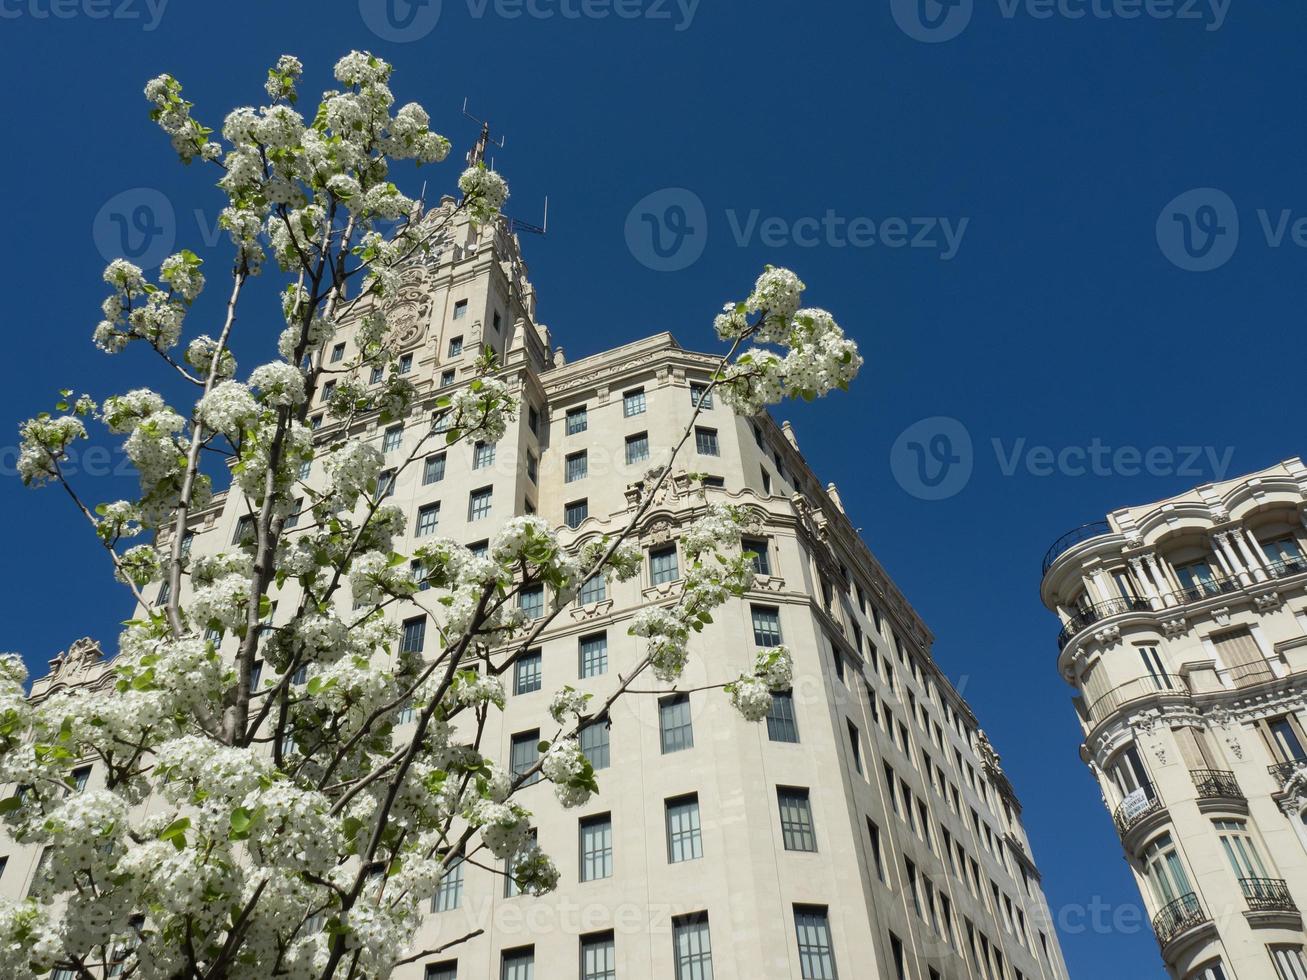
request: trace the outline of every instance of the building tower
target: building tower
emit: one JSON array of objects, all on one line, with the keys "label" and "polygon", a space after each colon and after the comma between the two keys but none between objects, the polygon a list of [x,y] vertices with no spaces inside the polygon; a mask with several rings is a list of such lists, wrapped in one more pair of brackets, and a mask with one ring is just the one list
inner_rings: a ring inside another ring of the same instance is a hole
[{"label": "building tower", "polygon": [[[675,689],[629,696],[582,737],[602,790],[581,812],[558,808],[547,785],[526,788],[522,802],[535,811],[540,843],[561,867],[559,890],[542,898],[514,894],[511,882],[489,868],[456,866],[434,894],[417,949],[432,949],[478,928],[475,939],[397,970],[401,980],[558,980],[742,980],[837,977],[930,980],[1065,980],[1067,975],[1013,791],[972,712],[930,657],[931,635],[857,534],[833,485],[824,488],[799,452],[795,433],[767,417],[743,418],[703,397],[717,359],[685,350],[667,332],[569,362],[536,318],[536,295],[507,221],[477,229],[460,217],[445,232],[436,251],[412,267],[389,309],[405,344],[398,366],[418,381],[421,402],[403,422],[360,421],[358,432],[398,462],[431,424],[436,397],[471,379],[478,350],[489,345],[520,399],[521,414],[498,445],[436,448],[392,483],[393,498],[408,514],[407,544],[436,531],[477,549],[511,516],[538,512],[577,542],[620,528],[635,508],[635,486],[665,457],[698,403],[704,402],[694,437],[637,533],[647,558],[637,580],[584,589],[512,673],[507,707],[484,740],[515,763],[533,760],[552,692],[567,683],[603,696],[639,656],[628,622],[640,609],[675,596],[683,565],[677,534],[711,500],[749,507],[756,519],[757,587],[723,609],[699,640],[687,675]],[[795,653],[796,681],[763,724],[749,725],[714,687],[748,669],[756,648],[782,642]],[[195,515],[189,547],[193,556],[230,549],[242,539],[247,504],[232,490]],[[33,692],[39,698],[65,684],[100,683],[105,669],[89,640],[57,658]],[[8,861],[0,894],[22,896],[32,883],[38,856],[3,842]],[[412,608],[393,613],[416,650],[430,636]],[[321,356],[341,361],[353,340],[346,330]],[[423,220],[447,219],[455,203],[447,198]],[[325,439],[336,423],[317,410],[312,419]],[[281,606],[296,605],[290,582]]]},{"label": "building tower", "polygon": [[1045,556],[1041,598],[1061,618],[1059,672],[1077,691],[1074,701],[1085,734],[1081,755],[1098,779],[1152,921],[1167,969],[1178,980],[1302,980],[1307,974],[1301,906],[1307,899],[1307,700],[1307,530],[1307,468],[1297,457],[1248,476],[1205,486],[1165,501],[1119,510],[1060,539]]}]

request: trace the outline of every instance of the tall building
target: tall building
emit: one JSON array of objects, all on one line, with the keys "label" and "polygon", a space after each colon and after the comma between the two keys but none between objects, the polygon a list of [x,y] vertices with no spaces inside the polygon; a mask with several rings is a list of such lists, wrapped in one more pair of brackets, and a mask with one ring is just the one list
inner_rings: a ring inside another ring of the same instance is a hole
[{"label": "tall building", "polygon": [[1081,756],[1097,777],[1146,905],[1169,973],[1178,980],[1302,980],[1307,976],[1301,908],[1307,900],[1307,566],[1307,468],[1296,458],[1244,477],[1205,486],[1165,501],[1119,510],[1058,540],[1044,560],[1042,600],[1063,622],[1058,639],[1060,675],[1078,691],[1074,700],[1084,732]]},{"label": "tall building", "polygon": [[[492,346],[521,402],[520,416],[497,445],[434,447],[392,481],[392,497],[408,514],[407,546],[435,532],[478,548],[510,516],[538,512],[578,543],[621,528],[635,511],[639,484],[668,454],[699,403],[703,411],[670,479],[636,531],[647,558],[637,579],[582,590],[511,673],[507,709],[491,716],[484,743],[515,765],[533,762],[553,691],[568,684],[603,695],[639,659],[642,641],[627,634],[633,614],[676,596],[684,563],[677,535],[712,500],[748,507],[757,523],[748,545],[758,554],[755,588],[723,609],[696,642],[686,677],[663,692],[651,678],[582,735],[582,746],[597,770],[601,792],[579,811],[559,808],[547,784],[526,787],[522,801],[537,814],[539,843],[560,864],[561,885],[545,898],[522,895],[497,871],[469,863],[451,870],[434,896],[416,948],[434,949],[477,929],[474,939],[399,969],[398,978],[477,980],[580,977],[586,980],[744,980],[836,977],[929,980],[1064,980],[1067,975],[1013,790],[973,713],[932,660],[930,633],[860,538],[832,485],[823,487],[799,451],[794,431],[768,417],[744,418],[705,394],[718,358],[685,350],[667,332],[569,362],[536,317],[536,298],[514,237],[505,221],[479,231],[459,219],[430,258],[412,266],[390,312],[403,326],[400,366],[421,386],[421,403],[404,422],[361,421],[357,430],[398,467],[427,432],[437,396],[470,380],[477,349]],[[757,649],[783,643],[793,650],[796,678],[762,725],[743,721],[716,687],[750,669]],[[194,516],[189,547],[193,556],[230,549],[242,539],[248,505],[233,491]],[[55,660],[36,697],[68,683],[95,683],[104,670],[89,640]],[[37,856],[9,844],[0,893],[20,897],[31,885]],[[393,611],[411,649],[421,650],[434,633],[413,607]],[[321,356],[347,364],[353,339],[346,331]],[[318,391],[312,418],[324,439],[334,432]],[[295,584],[287,582],[280,607],[295,608]],[[424,220],[439,222],[454,205],[447,199]],[[535,613],[551,599],[543,595],[525,599]]]}]

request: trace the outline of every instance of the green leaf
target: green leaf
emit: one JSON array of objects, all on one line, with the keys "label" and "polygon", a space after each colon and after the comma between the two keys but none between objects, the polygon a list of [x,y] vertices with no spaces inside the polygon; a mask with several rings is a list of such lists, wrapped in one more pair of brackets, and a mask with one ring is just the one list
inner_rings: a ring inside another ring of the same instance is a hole
[{"label": "green leaf", "polygon": [[191,824],[189,817],[182,817],[174,821],[160,832],[159,837],[160,841],[171,841],[177,850],[183,850],[186,845],[185,833],[190,828]]}]

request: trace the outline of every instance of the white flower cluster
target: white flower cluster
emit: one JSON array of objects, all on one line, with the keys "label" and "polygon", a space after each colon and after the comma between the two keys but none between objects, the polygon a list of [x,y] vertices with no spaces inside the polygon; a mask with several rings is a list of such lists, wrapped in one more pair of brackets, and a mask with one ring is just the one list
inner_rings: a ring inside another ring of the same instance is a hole
[{"label": "white flower cluster", "polygon": [[38,485],[57,476],[59,462],[65,458],[68,446],[77,439],[87,438],[85,426],[81,419],[72,416],[48,417],[31,418],[20,426],[20,445],[17,470],[24,483],[28,485]]},{"label": "white flower cluster", "polygon": [[448,414],[451,440],[460,436],[468,442],[481,441],[494,444],[504,437],[508,422],[516,418],[518,409],[516,400],[512,398],[505,383],[494,378],[478,378],[451,396]]},{"label": "white flower cluster", "polygon": [[211,369],[215,367],[215,355],[217,355],[215,376],[219,379],[232,378],[236,372],[236,361],[230,350],[224,347],[219,351],[217,341],[207,335],[201,335],[196,337],[188,344],[184,359],[198,374],[203,379],[209,376]]},{"label": "white flower cluster", "polygon": [[488,223],[496,217],[509,194],[507,183],[497,172],[488,169],[482,164],[464,170],[459,180],[459,187],[464,195],[464,201],[474,221],[478,223]]},{"label": "white flower cluster", "polygon": [[250,385],[259,390],[261,399],[268,404],[287,407],[293,407],[302,403],[306,397],[304,377],[301,371],[293,365],[282,361],[275,361],[260,366],[253,371],[250,377]]},{"label": "white flower cluster", "polygon": [[765,718],[771,710],[773,692],[788,690],[793,684],[793,666],[791,654],[787,648],[783,646],[757,652],[753,674],[744,675],[727,685],[725,689],[730,696],[732,704],[746,720],[757,722]]},{"label": "white flower cluster", "polygon": [[103,280],[114,288],[114,292],[104,300],[101,307],[104,318],[96,327],[93,341],[107,353],[118,353],[134,339],[143,339],[159,350],[166,351],[177,345],[180,338],[187,307],[203,286],[203,277],[198,271],[199,259],[185,251],[166,259],[162,271],[167,289],[158,289],[150,286],[139,268],[123,260],[115,260],[106,267]]},{"label": "white flower cluster", "polygon": [[260,410],[258,403],[246,385],[231,380],[218,383],[201,400],[198,407],[200,419],[207,428],[223,435],[234,442],[238,440],[250,424],[257,419]]},{"label": "white flower cluster", "polygon": [[550,714],[557,723],[562,724],[568,715],[573,715],[579,717],[587,711],[588,705],[593,696],[588,693],[583,693],[568,685],[556,692],[552,698],[549,710]]},{"label": "white flower cluster", "polygon": [[541,770],[544,777],[554,784],[555,794],[561,805],[568,809],[583,805],[591,798],[594,787],[593,767],[581,751],[575,738],[563,738],[550,745],[541,761]]}]

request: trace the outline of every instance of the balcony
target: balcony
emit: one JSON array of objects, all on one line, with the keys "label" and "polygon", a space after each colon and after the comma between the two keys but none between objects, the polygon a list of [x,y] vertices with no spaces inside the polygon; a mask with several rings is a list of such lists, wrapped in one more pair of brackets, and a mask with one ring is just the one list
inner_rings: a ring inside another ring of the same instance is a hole
[{"label": "balcony", "polygon": [[1112,599],[1076,609],[1071,618],[1064,626],[1058,636],[1058,647],[1061,652],[1074,637],[1096,623],[1109,617],[1131,612],[1147,612],[1152,610],[1152,606],[1147,599],[1137,597]]},{"label": "balcony", "polygon": [[1153,919],[1153,929],[1163,950],[1169,945],[1188,933],[1209,923],[1210,919],[1203,909],[1196,895],[1191,892],[1175,900],[1163,908]]},{"label": "balcony", "polygon": [[1271,579],[1279,579],[1302,573],[1307,571],[1307,558],[1299,557],[1291,557],[1269,563],[1266,567],[1266,572]]},{"label": "balcony", "polygon": [[1215,576],[1208,580],[1196,581],[1189,586],[1168,594],[1165,598],[1171,601],[1167,604],[1181,605],[1229,594],[1239,590],[1242,586],[1234,579],[1224,576]]},{"label": "balcony", "polygon": [[1063,535],[1049,548],[1043,559],[1041,577],[1047,573],[1055,561],[1069,549],[1082,542],[1098,536],[1111,533],[1111,528],[1107,521],[1098,521],[1083,525]]},{"label": "balcony", "polygon": [[1082,710],[1082,715],[1091,726],[1096,726],[1126,706],[1136,701],[1157,699],[1169,697],[1181,699],[1187,698],[1190,693],[1185,681],[1179,677],[1168,676],[1164,678],[1143,677],[1135,679],[1110,690]]},{"label": "balcony", "polygon": [[1199,801],[1242,801],[1246,799],[1237,782],[1234,773],[1227,771],[1202,769],[1204,770],[1191,770],[1190,774],[1197,789]]},{"label": "balcony", "polygon": [[1242,891],[1250,912],[1280,912],[1297,913],[1298,909],[1290,893],[1284,880],[1259,878],[1239,878]]},{"label": "balcony", "polygon": [[1268,767],[1268,771],[1279,787],[1283,788],[1297,771],[1307,769],[1307,760],[1293,760],[1274,764]]},{"label": "balcony", "polygon": [[1137,791],[1125,799],[1114,812],[1113,818],[1121,838],[1125,838],[1148,818],[1163,811],[1162,800],[1156,795],[1144,795],[1142,791]]}]

